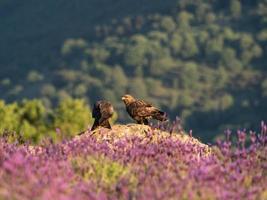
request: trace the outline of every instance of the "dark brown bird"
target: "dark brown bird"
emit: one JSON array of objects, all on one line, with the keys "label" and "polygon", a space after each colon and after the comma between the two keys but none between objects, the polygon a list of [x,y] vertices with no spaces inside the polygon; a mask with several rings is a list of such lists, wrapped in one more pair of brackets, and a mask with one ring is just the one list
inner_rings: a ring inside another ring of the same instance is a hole
[{"label": "dark brown bird", "polygon": [[106,128],[111,129],[111,126],[109,122],[109,118],[111,118],[114,112],[114,110],[112,105],[110,102],[102,100],[98,101],[94,104],[94,105],[92,113],[92,116],[95,120],[93,125],[91,129],[91,131],[92,131],[99,127],[103,127]]},{"label": "dark brown bird", "polygon": [[142,100],[135,99],[135,98],[128,94],[122,97],[122,99],[126,106],[126,109],[129,115],[139,124],[143,124],[148,125],[148,119],[155,119],[161,121],[165,121],[167,120],[166,115],[167,114],[161,111],[157,108],[153,106],[153,105]]}]

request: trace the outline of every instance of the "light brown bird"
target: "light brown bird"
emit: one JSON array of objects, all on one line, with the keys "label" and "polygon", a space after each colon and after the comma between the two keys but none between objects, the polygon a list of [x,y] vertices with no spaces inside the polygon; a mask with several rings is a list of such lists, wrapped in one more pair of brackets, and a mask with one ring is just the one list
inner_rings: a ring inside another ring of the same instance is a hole
[{"label": "light brown bird", "polygon": [[109,120],[112,116],[114,112],[114,109],[111,103],[107,101],[101,100],[99,101],[97,101],[94,105],[92,113],[92,116],[95,120],[93,126],[92,125],[91,131],[92,131],[99,127],[103,127],[106,128],[111,129],[111,124],[110,126]]},{"label": "light brown bird", "polygon": [[148,120],[151,119],[155,119],[161,121],[165,121],[167,120],[166,113],[153,106],[153,105],[142,100],[136,99],[132,96],[128,94],[127,94],[123,96],[122,95],[122,99],[125,104],[128,114],[139,124],[143,124],[148,125]]}]

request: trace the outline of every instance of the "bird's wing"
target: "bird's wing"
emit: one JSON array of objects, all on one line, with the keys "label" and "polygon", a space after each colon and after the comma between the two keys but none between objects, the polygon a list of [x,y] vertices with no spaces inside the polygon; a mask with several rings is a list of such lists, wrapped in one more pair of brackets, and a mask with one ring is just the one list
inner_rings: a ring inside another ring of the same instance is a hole
[{"label": "bird's wing", "polygon": [[136,100],[135,103],[139,106],[152,107],[152,104],[147,102],[143,100]]},{"label": "bird's wing", "polygon": [[101,123],[105,120],[110,118],[111,117],[112,117],[114,110],[112,105],[110,104],[112,103],[106,102],[102,102],[99,106],[100,111],[101,115],[100,121],[99,122]]},{"label": "bird's wing", "polygon": [[92,117],[95,118],[99,118],[101,114],[100,115],[99,102],[96,102],[93,107],[92,113]]},{"label": "bird's wing", "polygon": [[152,108],[154,107],[139,106],[132,109],[134,110],[132,111],[134,115],[136,115],[140,117],[150,117],[152,114],[153,110]]}]

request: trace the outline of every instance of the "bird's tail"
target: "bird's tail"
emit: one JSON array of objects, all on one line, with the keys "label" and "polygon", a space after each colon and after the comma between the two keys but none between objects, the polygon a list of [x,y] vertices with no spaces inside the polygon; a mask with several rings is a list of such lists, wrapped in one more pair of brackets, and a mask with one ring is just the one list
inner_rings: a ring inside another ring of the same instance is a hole
[{"label": "bird's tail", "polygon": [[94,123],[91,129],[91,131],[95,130],[96,129],[100,126],[108,129],[112,129],[110,124],[108,120],[107,119],[103,121],[101,121],[101,124],[98,119],[95,119]]},{"label": "bird's tail", "polygon": [[110,124],[108,120],[109,119],[105,120],[104,120],[100,125],[105,128],[110,129],[112,129]]},{"label": "bird's tail", "polygon": [[166,113],[157,109],[156,109],[153,114],[153,118],[160,121],[167,121],[168,119]]},{"label": "bird's tail", "polygon": [[99,122],[96,118],[94,122],[94,123],[91,129],[91,131],[95,130],[99,125]]}]

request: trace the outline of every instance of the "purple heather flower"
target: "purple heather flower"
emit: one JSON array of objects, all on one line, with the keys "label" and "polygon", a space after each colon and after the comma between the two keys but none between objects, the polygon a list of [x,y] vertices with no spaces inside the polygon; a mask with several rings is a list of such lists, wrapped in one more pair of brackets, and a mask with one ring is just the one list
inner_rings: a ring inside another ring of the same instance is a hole
[{"label": "purple heather flower", "polygon": [[[267,168],[267,163],[266,159],[267,149],[262,140],[258,140],[255,131],[249,134],[251,144],[240,148],[230,141],[230,133],[226,131],[226,139],[218,142],[211,154],[207,154],[204,148],[192,142],[193,138],[186,142],[175,140],[173,136],[160,139],[153,130],[145,138],[136,136],[117,138],[115,134],[113,139],[104,141],[95,137],[82,137],[78,140],[72,140],[64,141],[58,144],[47,143],[41,146],[32,147],[27,144],[22,147],[0,139],[0,198],[7,199],[37,199],[60,199],[64,200],[71,199],[134,199],[173,199],[180,197],[191,199],[259,199],[262,192],[267,186],[267,177],[263,175]],[[237,135],[239,143],[244,144],[247,138],[245,131],[238,131]],[[265,138],[260,133],[259,137]]]}]

